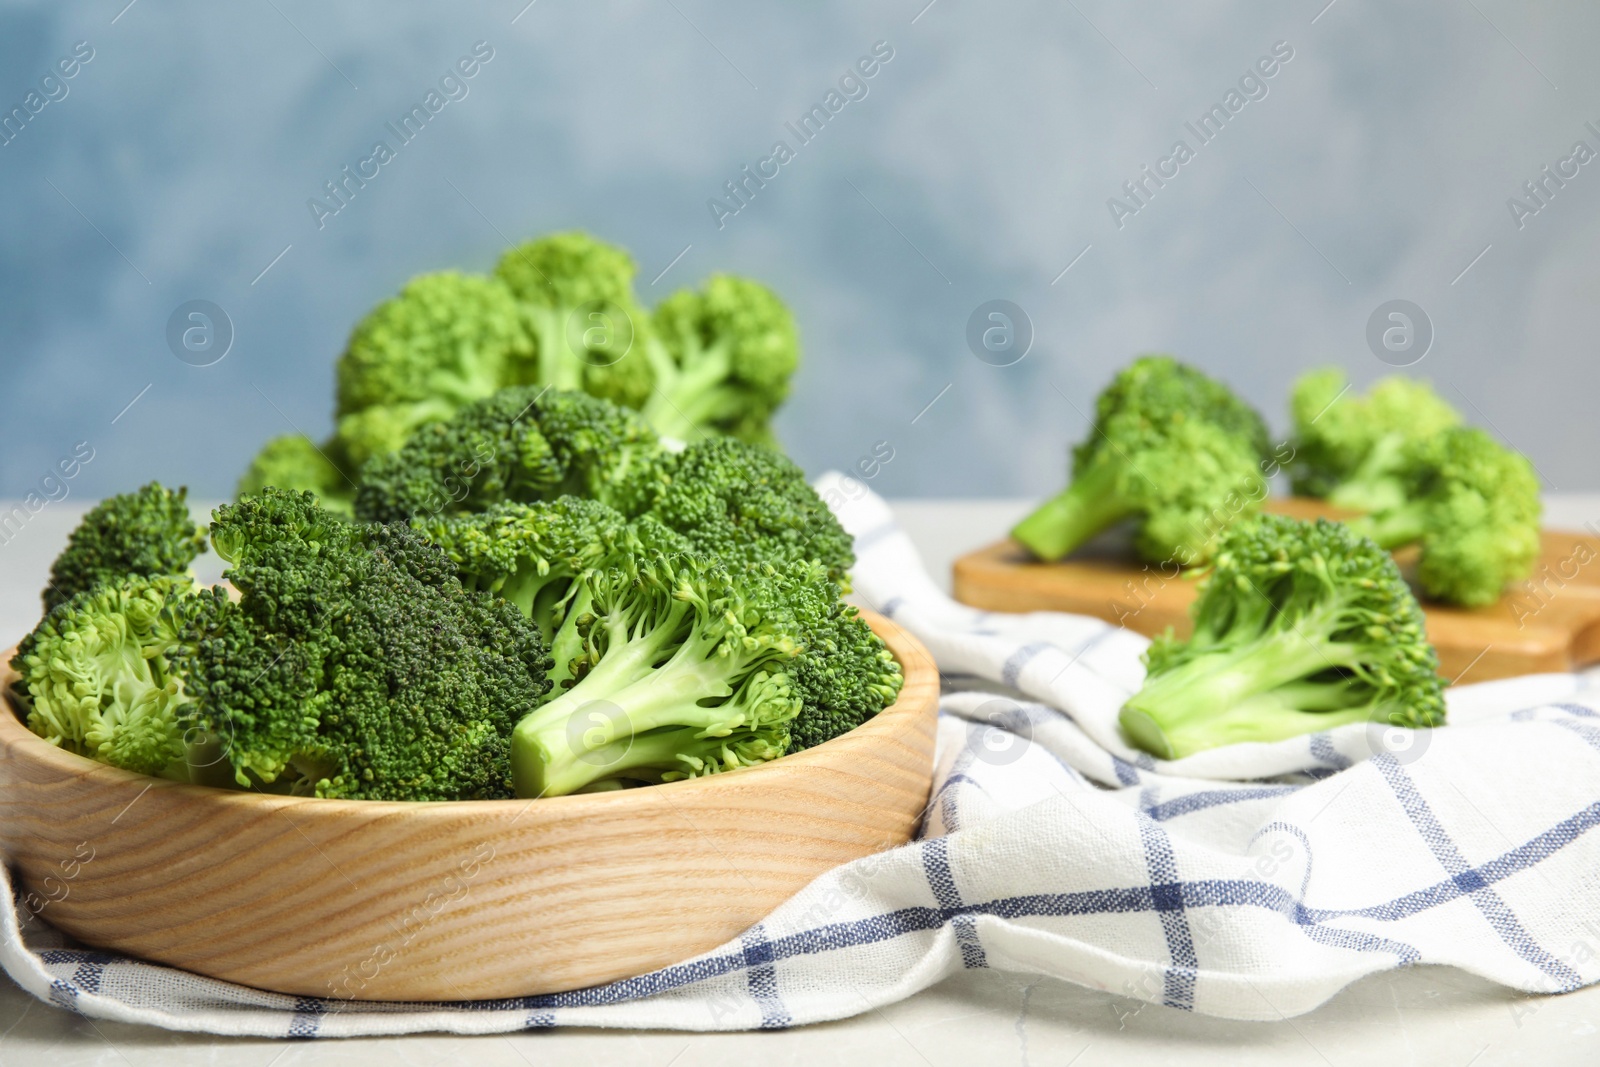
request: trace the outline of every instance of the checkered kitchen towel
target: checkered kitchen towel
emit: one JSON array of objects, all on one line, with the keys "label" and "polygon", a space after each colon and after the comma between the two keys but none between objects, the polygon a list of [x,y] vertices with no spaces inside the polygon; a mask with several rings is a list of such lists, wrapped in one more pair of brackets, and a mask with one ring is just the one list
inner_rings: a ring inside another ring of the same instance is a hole
[{"label": "checkered kitchen towel", "polygon": [[70,944],[25,910],[0,909],[0,964],[34,995],[85,1015],[225,1034],[332,1036],[426,1031],[487,1032],[566,1025],[713,1030],[789,1026],[853,1015],[903,998],[962,968],[996,968],[1060,978],[1175,1008],[1240,1019],[1275,1019],[1308,1011],[1354,980],[1377,971],[1420,963],[1453,965],[1529,993],[1568,991],[1600,979],[1600,761],[1600,688],[1586,675],[1543,675],[1452,691],[1449,728],[1416,734],[1351,727],[1268,745],[1239,745],[1164,764],[1126,747],[1114,727],[1120,703],[1140,682],[1143,638],[1093,619],[1055,614],[999,616],[955,605],[934,587],[885,505],[857,482],[830,474],[819,485],[858,540],[857,592],[917,635],[931,648],[946,678],[935,790],[921,841],[831,871],[737,940],[693,960],[601,988],[508,1001],[428,1004],[358,1004],[269,994]]}]

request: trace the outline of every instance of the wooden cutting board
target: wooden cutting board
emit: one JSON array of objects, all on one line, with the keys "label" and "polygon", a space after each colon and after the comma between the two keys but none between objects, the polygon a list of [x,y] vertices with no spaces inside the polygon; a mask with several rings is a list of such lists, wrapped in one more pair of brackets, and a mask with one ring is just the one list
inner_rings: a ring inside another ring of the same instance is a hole
[{"label": "wooden cutting board", "polygon": [[[1541,556],[1529,581],[1513,585],[1497,604],[1482,609],[1465,609],[1424,602],[1429,637],[1438,649],[1442,674],[1454,684],[1549,671],[1564,671],[1600,662],[1600,530],[1586,532],[1544,531]],[[1096,539],[1062,562],[1040,563],[1013,541],[1004,540],[956,559],[953,568],[954,595],[961,602],[980,609],[1013,612],[1048,610],[1086,614],[1121,623],[1142,634],[1153,635],[1172,627],[1181,635],[1189,631],[1188,609],[1195,596],[1195,580],[1136,560],[1125,536],[1114,533]],[[1301,518],[1340,517],[1340,513],[1319,501],[1293,498],[1270,500],[1266,510]],[[1414,566],[1415,549],[1396,555],[1408,578]]]}]

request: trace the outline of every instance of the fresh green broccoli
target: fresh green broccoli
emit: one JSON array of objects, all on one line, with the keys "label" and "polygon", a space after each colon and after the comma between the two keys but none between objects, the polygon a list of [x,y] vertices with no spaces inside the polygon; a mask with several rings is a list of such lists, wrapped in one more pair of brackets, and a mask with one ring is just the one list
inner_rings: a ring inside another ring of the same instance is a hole
[{"label": "fresh green broccoli", "polygon": [[[790,673],[803,705],[792,727],[792,751],[818,744],[858,725],[895,700],[902,682],[899,665],[855,609],[841,601],[839,588],[821,562],[810,563],[810,572],[794,569],[810,557],[773,537],[764,556],[757,542],[728,541],[738,533],[720,532],[704,545],[663,526],[650,514],[629,525],[621,514],[599,502],[564,496],[546,503],[496,505],[484,513],[428,519],[415,524],[455,562],[465,586],[501,595],[532,617],[553,647],[550,679],[559,690],[581,671],[587,654],[580,626],[562,626],[568,617],[592,613],[592,589],[580,579],[598,567],[626,567],[630,558],[647,551],[676,558],[694,554],[739,569],[789,571],[797,577],[786,586],[804,627],[799,639],[803,653],[794,660]],[[712,529],[728,524],[720,502],[701,514],[701,524]],[[723,441],[735,451],[752,448],[733,441]]]},{"label": "fresh green broccoli", "polygon": [[611,557],[625,544],[629,532],[624,516],[603,503],[575,497],[560,497],[546,503],[498,503],[482,513],[417,519],[414,524],[455,563],[464,587],[492,593],[514,604],[539,626],[547,643],[551,639],[574,580]]},{"label": "fresh green broccoli", "polygon": [[1396,466],[1401,487],[1399,503],[1351,522],[1352,528],[1389,549],[1420,543],[1417,581],[1427,595],[1445,602],[1469,606],[1494,604],[1508,583],[1529,576],[1541,550],[1539,479],[1528,460],[1477,428],[1457,427],[1409,444]]},{"label": "fresh green broccoli", "polygon": [[682,290],[666,298],[654,312],[655,339],[648,348],[655,370],[655,390],[643,409],[644,417],[665,437],[692,442],[711,432],[777,447],[768,423],[786,397],[798,362],[799,344],[793,316],[777,295],[758,282],[725,274],[713,274],[701,292]]},{"label": "fresh green broccoli", "polygon": [[820,561],[833,581],[845,586],[855,560],[852,539],[806,479],[800,468],[778,451],[719,436],[695,442],[670,460],[671,480],[646,513],[686,537],[696,550],[728,563],[785,565],[804,560]]},{"label": "fresh green broccoli", "polygon": [[314,492],[325,508],[347,516],[351,513],[354,482],[332,462],[324,452],[308,438],[298,434],[288,434],[271,439],[259,452],[237,486],[236,497],[257,495],[268,486],[289,490]]},{"label": "fresh green broccoli", "polygon": [[650,327],[649,317],[637,303],[632,287],[637,265],[626,251],[578,231],[547,236],[507,250],[494,271],[519,301],[533,340],[534,360],[529,370],[515,381],[563,390],[581,390],[636,410],[650,397],[654,381],[653,367],[644,350]]},{"label": "fresh green broccoli", "polygon": [[135,770],[205,780],[183,769],[191,744],[213,754],[233,786],[350,799],[433,800],[505,797],[510,794],[510,728],[546,694],[546,649],[536,629],[512,604],[485,593],[463,589],[444,553],[406,526],[349,523],[318,506],[313,494],[267,489],[259,496],[217,509],[212,526],[212,544],[231,567],[225,574],[241,595],[233,602],[222,587],[195,593],[180,578],[131,579],[81,595],[54,611],[22,646],[13,665],[21,673],[30,724],[43,735],[85,754]]},{"label": "fresh green broccoli", "polygon": [[573,659],[557,666],[558,694],[514,727],[511,760],[518,796],[537,797],[699,776],[776,759],[790,747],[789,725],[801,711],[802,698],[791,672],[807,626],[794,612],[809,601],[794,590],[808,582],[830,585],[816,568],[803,563],[787,573],[769,569],[729,569],[696,554],[662,549],[679,543],[671,532],[648,520],[635,526],[635,542],[577,579],[577,594],[553,643],[557,661],[570,649]]},{"label": "fresh green broccoli", "polygon": [[399,521],[480,511],[500,502],[528,502],[572,495],[598,500],[630,515],[644,511],[670,476],[658,438],[634,413],[591,395],[529,387],[510,388],[467,406],[448,421],[422,427],[400,451],[375,459],[363,472],[355,503],[356,517],[369,521]]},{"label": "fresh green broccoli", "polygon": [[1393,375],[1376,381],[1365,396],[1347,396],[1350,384],[1342,369],[1326,368],[1305,374],[1296,382],[1290,402],[1295,432],[1295,460],[1291,467],[1292,487],[1297,494],[1327,499],[1331,504],[1357,511],[1375,511],[1395,506],[1405,499],[1401,469],[1407,445],[1431,438],[1461,423],[1461,415],[1425,382]]},{"label": "fresh green broccoli", "polygon": [[1257,510],[1268,492],[1263,474],[1269,446],[1266,428],[1259,415],[1222,384],[1167,356],[1143,356],[1122,371],[1098,398],[1095,422],[1087,438],[1074,449],[1071,484],[1016,525],[1010,536],[1043,560],[1059,559],[1120,520],[1136,519],[1135,551],[1152,562],[1174,561],[1185,566],[1203,562],[1230,521]]},{"label": "fresh green broccoli", "polygon": [[531,342],[516,298],[500,280],[450,271],[416,276],[398,295],[380,304],[358,323],[337,366],[336,431],[332,451],[358,471],[370,458],[397,450],[417,426],[449,417],[457,408],[521,379],[531,355]]},{"label": "fresh green broccoli", "polygon": [[42,598],[46,612],[99,583],[126,575],[181,575],[205,548],[205,531],[189,517],[185,488],[169,490],[154,481],[136,491],[107,498],[87,512],[54,563]]},{"label": "fresh green broccoli", "polygon": [[790,672],[801,696],[802,709],[790,726],[790,752],[813,747],[857,727],[896,700],[905,680],[899,663],[854,607],[842,601],[830,582],[801,582],[801,595],[809,595],[813,602],[797,613],[806,623],[801,652]]},{"label": "fresh green broccoli", "polygon": [[1147,681],[1122,709],[1119,723],[1131,744],[1169,760],[1233,742],[1269,742],[1364,721],[1425,728],[1443,723],[1445,710],[1435,651],[1426,638],[1422,612],[1389,554],[1341,524],[1321,519],[1313,523],[1263,514],[1232,526],[1223,540],[1191,610],[1194,634],[1185,642],[1168,633],[1154,641],[1146,653]]},{"label": "fresh green broccoli", "polygon": [[181,640],[183,601],[195,593],[188,576],[125,574],[95,584],[60,604],[21,642],[10,666],[20,674],[19,690],[28,709],[27,724],[31,730],[59,747],[132,772],[187,780],[185,730],[178,711],[186,696],[169,659]]}]

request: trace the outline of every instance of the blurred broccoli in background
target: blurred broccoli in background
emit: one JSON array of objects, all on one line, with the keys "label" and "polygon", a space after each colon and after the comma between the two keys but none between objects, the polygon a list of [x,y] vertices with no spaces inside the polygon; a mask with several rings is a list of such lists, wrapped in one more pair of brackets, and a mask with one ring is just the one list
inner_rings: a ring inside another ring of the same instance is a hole
[{"label": "blurred broccoli in background", "polygon": [[271,439],[256,456],[237,485],[236,497],[256,495],[269,486],[289,490],[313,492],[327,508],[348,516],[352,509],[354,482],[346,472],[340,470],[313,441],[297,433]]},{"label": "blurred broccoli in background", "polygon": [[1445,710],[1435,651],[1427,640],[1422,612],[1393,559],[1379,547],[1336,521],[1309,522],[1263,514],[1234,525],[1223,540],[1191,610],[1194,634],[1184,641],[1167,632],[1146,650],[1147,677],[1141,689],[1125,703],[1119,722],[1131,743],[1163,759],[1181,758],[1209,748],[1240,742],[1271,742],[1361,721],[1425,728],[1443,723]]},{"label": "blurred broccoli in background", "polygon": [[80,593],[91,591],[95,585],[129,575],[181,575],[205,548],[205,530],[190,518],[185,489],[169,490],[154,481],[136,491],[107,498],[88,511],[68,539],[67,546],[52,564],[49,582],[42,593],[46,612]]},{"label": "blurred broccoli in background", "polygon": [[1357,511],[1373,511],[1401,504],[1406,490],[1401,470],[1407,445],[1431,438],[1461,423],[1461,415],[1425,382],[1393,375],[1376,381],[1365,396],[1349,395],[1350,383],[1342,369],[1325,367],[1299,377],[1290,399],[1295,436],[1295,459],[1290,470],[1293,489],[1297,494],[1326,499],[1337,506]]},{"label": "blurred broccoli in background", "polygon": [[713,274],[700,294],[686,290],[668,297],[652,316],[639,304],[632,288],[637,265],[624,249],[575,230],[540,238],[506,250],[490,277],[446,271],[415,276],[398,294],[375,307],[356,325],[336,366],[335,432],[321,447],[298,435],[276,438],[264,447],[240,481],[241,496],[271,485],[315,492],[335,509],[348,510],[349,486],[371,460],[398,451],[420,427],[451,418],[462,407],[510,386],[531,385],[592,395],[638,411],[660,433],[679,441],[724,434],[777,447],[769,422],[786,395],[798,361],[798,339],[791,313],[771,290],[747,279]]},{"label": "blurred broccoli in background", "polygon": [[1351,528],[1390,550],[1417,543],[1420,547],[1416,581],[1434,599],[1467,606],[1494,604],[1508,583],[1529,576],[1540,551],[1541,506],[1538,478],[1530,462],[1479,428],[1455,427],[1406,445],[1392,469],[1399,487],[1394,504],[1350,522]]},{"label": "blurred broccoli in background", "polygon": [[495,268],[495,276],[516,299],[533,342],[533,360],[513,381],[563,390],[581,390],[636,410],[645,404],[654,386],[652,366],[644,351],[651,320],[637,303],[632,287],[637,265],[626,251],[579,231],[546,236],[506,251]]},{"label": "blurred broccoli in background", "polygon": [[788,395],[791,378],[798,364],[799,340],[792,314],[774,292],[755,281],[724,274],[713,274],[699,293],[684,289],[666,298],[654,312],[655,336],[648,348],[654,365],[655,387],[643,408],[645,418],[664,436],[688,442],[713,433],[777,447],[769,425],[772,415]]},{"label": "blurred broccoli in background", "polygon": [[532,349],[515,296],[499,280],[446,271],[414,277],[397,296],[378,305],[356,327],[337,366],[336,429],[333,451],[358,470],[372,457],[397,450],[417,426],[448,417],[462,405],[487,396],[516,380]]},{"label": "blurred broccoli in background", "polygon": [[1011,537],[1043,560],[1058,560],[1113,524],[1130,519],[1137,521],[1134,546],[1140,556],[1153,562],[1174,560],[1184,567],[1205,561],[1227,524],[1258,509],[1268,493],[1264,475],[1270,446],[1262,417],[1224,385],[1165,355],[1142,356],[1124,369],[1098,397],[1094,423],[1087,437],[1073,450],[1071,482],[1066,489],[1040,506],[1013,529]]}]

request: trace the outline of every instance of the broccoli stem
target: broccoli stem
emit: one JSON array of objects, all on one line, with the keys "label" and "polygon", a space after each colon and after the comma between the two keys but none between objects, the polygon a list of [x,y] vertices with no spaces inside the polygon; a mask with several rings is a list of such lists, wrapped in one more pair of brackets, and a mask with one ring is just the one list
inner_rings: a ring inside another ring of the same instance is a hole
[{"label": "broccoli stem", "polygon": [[1010,536],[1043,560],[1058,560],[1116,522],[1133,514],[1134,510],[1117,490],[1118,472],[1113,463],[1093,463],[1073,480],[1065,490],[1048,500],[1014,527]]},{"label": "broccoli stem", "polygon": [[662,728],[644,735],[629,735],[583,753],[580,759],[593,766],[569,781],[582,783],[565,789],[561,781],[549,782],[551,795],[562,795],[567,792],[595,792],[623,788],[623,780],[655,784],[680,776],[689,776],[714,763],[729,767],[745,765],[748,761],[739,758],[737,743],[730,744],[727,736],[720,733],[708,735],[693,727]]},{"label": "broccoli stem", "polygon": [[566,308],[530,308],[529,315],[536,344],[536,355],[538,370],[538,383],[551,389],[582,390],[585,363],[566,341]]},{"label": "broccoli stem", "polygon": [[1167,759],[1181,758],[1202,750],[1239,741],[1273,741],[1368,719],[1370,711],[1360,688],[1340,686],[1336,681],[1307,681],[1311,676],[1336,668],[1359,670],[1363,659],[1362,645],[1319,639],[1310,619],[1305,628],[1275,632],[1239,651],[1204,654],[1152,680],[1124,706],[1118,721],[1136,745]]},{"label": "broccoli stem", "polygon": [[489,590],[515,606],[539,628],[547,645],[554,640],[553,613],[571,588],[572,575],[566,571],[552,570],[546,563],[542,574],[538,563],[523,561],[498,589]]},{"label": "broccoli stem", "polygon": [[1327,495],[1328,502],[1336,506],[1362,512],[1383,512],[1401,506],[1405,501],[1405,485],[1398,473],[1403,465],[1403,454],[1406,442],[1405,436],[1391,433],[1379,438],[1355,470]]},{"label": "broccoli stem", "polygon": [[[604,647],[596,663],[575,686],[523,718],[513,730],[511,744],[512,777],[517,795],[528,798],[569,794],[603,779],[629,777],[630,767],[699,769],[711,748],[726,749],[717,761],[742,766],[741,751],[762,749],[766,754],[752,759],[775,758],[786,744],[763,739],[759,732],[792,719],[800,707],[783,675],[775,679],[764,672],[734,684],[752,665],[737,651],[724,647],[725,635],[695,627],[684,636],[683,615],[696,609],[679,601],[649,630],[639,634],[627,619],[607,616],[589,624],[603,628],[602,635],[588,634],[584,647]],[[682,744],[674,751],[668,737],[676,737]]]},{"label": "broccoli stem", "polygon": [[[724,664],[711,654],[715,642],[692,639],[679,648],[664,666],[651,668],[654,652],[646,643],[610,651],[576,687],[527,716],[514,728],[511,748],[514,785],[519,796],[565,795],[600,779],[620,776],[640,758],[653,765],[660,764],[659,754],[639,736],[665,728],[689,738],[724,735],[743,724],[748,716],[742,707],[726,704],[706,708],[699,701],[732,695]],[[629,755],[635,745],[643,745],[638,754]]]},{"label": "broccoli stem", "polygon": [[1360,536],[1368,537],[1384,549],[1393,549],[1421,540],[1427,529],[1425,510],[1417,506],[1402,506],[1393,510],[1375,515],[1367,515],[1351,520],[1348,524],[1353,532]]},{"label": "broccoli stem", "polygon": [[643,415],[661,435],[681,440],[691,440],[699,427],[738,404],[738,395],[724,386],[731,371],[731,344],[719,343],[708,347],[692,346],[681,366],[675,365],[665,375],[658,369],[656,390],[644,409]]},{"label": "broccoli stem", "polygon": [[[585,643],[582,627],[586,615],[592,607],[592,592],[587,585],[580,584],[571,602],[563,608],[562,621],[549,640],[552,664],[547,676],[551,683],[553,693],[566,687],[575,674],[571,664],[584,653]],[[551,610],[539,624],[543,627],[549,625],[556,605],[552,605]]]}]

